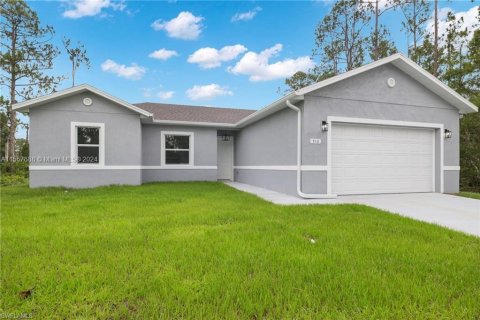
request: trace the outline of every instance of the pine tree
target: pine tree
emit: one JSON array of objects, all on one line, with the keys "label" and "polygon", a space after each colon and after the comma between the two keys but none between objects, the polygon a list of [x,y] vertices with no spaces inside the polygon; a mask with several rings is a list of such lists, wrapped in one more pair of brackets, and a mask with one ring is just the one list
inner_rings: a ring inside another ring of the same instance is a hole
[{"label": "pine tree", "polygon": [[316,46],[313,52],[313,56],[319,59],[318,66],[307,73],[297,73],[290,78],[286,79],[285,83],[291,88],[295,90],[304,86],[336,75],[342,72],[352,70],[362,65],[365,61],[365,50],[367,46],[367,38],[364,33],[371,19],[367,7],[363,6],[360,0],[339,0],[333,6],[329,14],[324,17],[315,30],[315,40]]},{"label": "pine tree", "polygon": [[368,10],[357,0],[339,0],[333,7],[329,15],[327,15],[317,27],[316,32],[316,50],[324,55],[322,63],[330,63],[331,67],[328,69],[337,75],[341,70],[341,65],[346,72],[360,66],[364,63],[365,59],[364,51],[365,51],[366,38],[364,32],[369,23],[371,18],[368,13]]},{"label": "pine tree", "polygon": [[[60,52],[50,41],[54,33],[52,26],[41,27],[37,14],[23,1],[17,0],[1,0],[0,5],[0,39],[3,50],[0,54],[0,67],[2,71],[0,75],[0,83],[8,88],[8,95],[9,99],[5,101],[5,107],[8,120],[8,135],[6,145],[6,157],[8,161],[15,157],[15,135],[18,123],[16,113],[11,107],[18,99],[23,100],[30,99],[44,93],[48,93],[53,91],[62,78],[49,75],[48,71],[52,69],[54,59]],[[10,171],[14,170],[14,166],[9,166]]]},{"label": "pine tree", "polygon": [[387,28],[382,24],[377,32],[372,32],[368,39],[368,49],[371,60],[375,61],[389,56],[393,54],[398,52],[394,42],[390,38],[390,34]]},{"label": "pine tree", "polygon": [[399,6],[403,14],[405,19],[402,23],[403,30],[407,32],[408,35],[412,35],[413,41],[408,44],[408,56],[415,61],[416,55],[417,47],[423,40],[424,31],[425,27],[425,23],[429,20],[430,16],[430,5],[429,1],[425,0],[398,0]]},{"label": "pine tree", "polygon": [[364,5],[368,11],[370,11],[373,17],[374,22],[374,26],[370,36],[369,37],[369,46],[370,56],[373,61],[375,61],[397,52],[395,45],[389,38],[389,32],[385,25],[380,23],[380,17],[389,10],[396,9],[400,4],[398,0],[362,0],[362,5]]},{"label": "pine tree", "polygon": [[[461,168],[460,177],[461,190],[480,192],[480,113],[466,114],[460,123],[460,166]],[[480,29],[477,29],[474,33],[472,38],[469,42],[467,48],[467,52],[463,66],[465,90],[469,96],[471,102],[480,108]]]},{"label": "pine tree", "polygon": [[83,63],[89,70],[90,66],[90,61],[87,55],[86,49],[85,49],[84,45],[78,42],[76,47],[71,47],[71,39],[64,38],[63,41],[64,48],[71,62],[72,66],[72,87],[76,86],[75,85],[75,72]]}]

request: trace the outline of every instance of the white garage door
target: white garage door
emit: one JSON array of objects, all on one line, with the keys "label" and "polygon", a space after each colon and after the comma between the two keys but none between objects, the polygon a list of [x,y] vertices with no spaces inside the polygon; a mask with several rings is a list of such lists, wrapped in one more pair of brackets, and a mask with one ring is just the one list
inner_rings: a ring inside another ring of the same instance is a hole
[{"label": "white garage door", "polygon": [[434,130],[430,129],[390,126],[347,124],[334,123],[332,129],[332,193],[337,194],[366,194],[389,193],[425,192],[434,192]]}]

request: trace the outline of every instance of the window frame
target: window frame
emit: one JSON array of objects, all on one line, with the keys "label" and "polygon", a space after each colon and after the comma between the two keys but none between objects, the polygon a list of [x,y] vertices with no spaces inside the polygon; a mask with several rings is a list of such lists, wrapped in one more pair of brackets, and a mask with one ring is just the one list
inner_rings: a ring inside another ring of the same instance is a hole
[{"label": "window frame", "polygon": [[[194,132],[172,131],[161,131],[161,152],[160,156],[161,160],[161,166],[176,167],[182,168],[194,166]],[[182,136],[189,136],[189,149],[169,149],[165,148],[165,142],[166,144],[165,135]],[[181,151],[189,151],[189,164],[166,164],[166,151],[176,151],[174,150]]]},{"label": "window frame", "polygon": [[[105,123],[77,122],[71,122],[71,140],[70,161],[72,166],[81,166],[96,167],[105,165]],[[99,159],[98,163],[77,163],[78,151],[78,147],[82,146],[98,146],[99,150]],[[77,128],[81,127],[94,128],[99,128],[99,143],[94,145],[88,144],[78,144],[78,133]]]}]

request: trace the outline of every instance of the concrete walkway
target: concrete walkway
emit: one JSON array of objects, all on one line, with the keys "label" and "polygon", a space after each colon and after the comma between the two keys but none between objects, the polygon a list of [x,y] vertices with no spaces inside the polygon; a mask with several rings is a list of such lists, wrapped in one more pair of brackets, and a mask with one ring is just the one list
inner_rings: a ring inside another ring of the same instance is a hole
[{"label": "concrete walkway", "polygon": [[472,235],[480,236],[480,200],[465,198],[446,194],[432,193],[392,194],[370,195],[340,196],[336,199],[304,199],[249,185],[236,182],[226,182],[226,184],[234,188],[257,196],[275,204],[284,205],[334,204],[363,204],[387,211],[395,213],[418,220],[436,224]]}]

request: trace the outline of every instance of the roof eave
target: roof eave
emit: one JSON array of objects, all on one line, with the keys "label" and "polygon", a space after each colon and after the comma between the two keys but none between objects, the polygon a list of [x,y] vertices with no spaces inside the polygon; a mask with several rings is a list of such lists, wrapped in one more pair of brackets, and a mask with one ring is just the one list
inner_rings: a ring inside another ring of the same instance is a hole
[{"label": "roof eave", "polygon": [[402,57],[398,52],[397,54],[392,55],[383,59],[373,62],[338,75],[319,82],[308,86],[298,90],[298,94],[304,95],[319,89],[333,84],[362,73],[375,68],[382,65],[389,63]]},{"label": "roof eave", "polygon": [[123,106],[139,114],[144,117],[152,117],[152,114],[125,101],[100,90],[90,85],[86,84],[81,85],[59,91],[51,94],[17,103],[12,106],[13,110],[24,113],[28,113],[30,108],[40,105],[42,105],[48,102],[53,101],[79,93],[89,91],[93,93],[103,97],[107,99]]},{"label": "roof eave", "polygon": [[235,124],[229,123],[222,123],[208,122],[188,121],[166,120],[154,120],[147,122],[153,124],[168,125],[189,126],[211,127],[220,128],[235,128]]},{"label": "roof eave", "polygon": [[[393,62],[395,66],[408,74],[428,88],[443,99],[458,109],[460,113],[465,114],[478,112],[478,107],[476,106],[447,85],[425,70],[417,65],[415,62],[401,55],[400,59]],[[408,68],[416,73],[413,75],[411,74],[405,69]]]},{"label": "roof eave", "polygon": [[238,121],[235,125],[238,128],[242,128],[250,124],[266,117],[286,107],[286,101],[289,100],[294,103],[300,101],[304,99],[303,95],[297,92],[293,92],[281,98],[261,109]]}]

